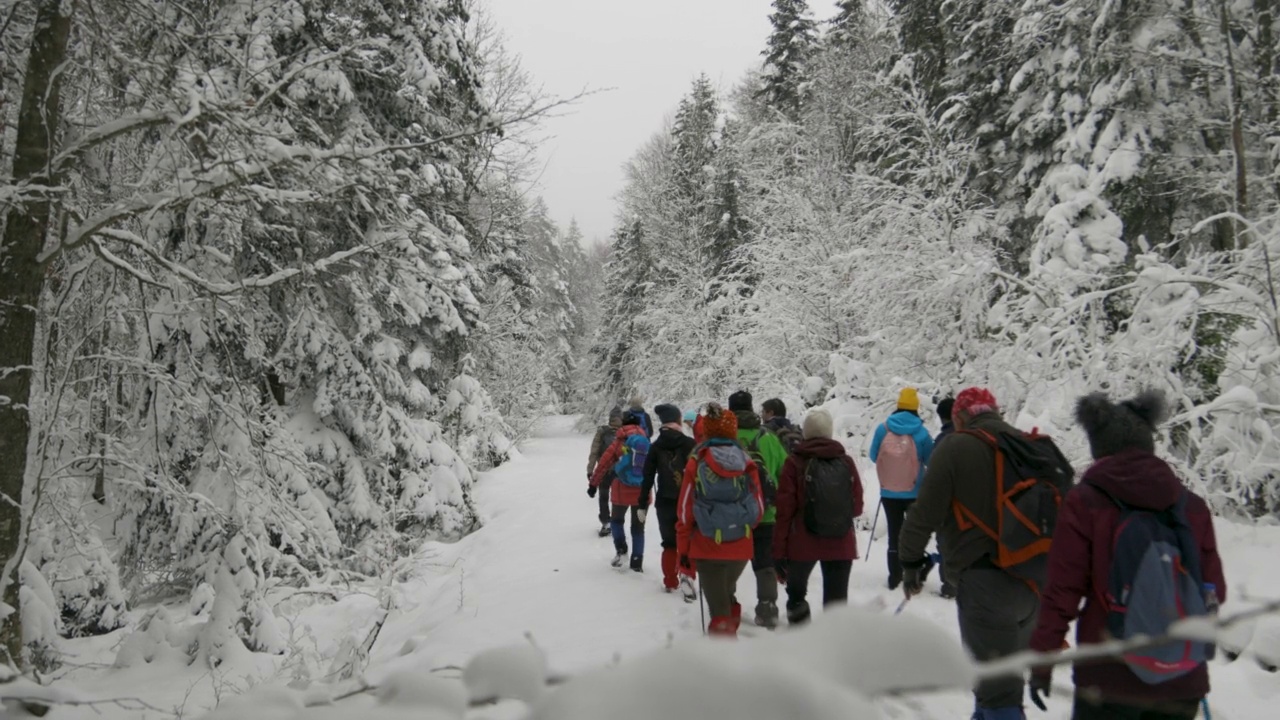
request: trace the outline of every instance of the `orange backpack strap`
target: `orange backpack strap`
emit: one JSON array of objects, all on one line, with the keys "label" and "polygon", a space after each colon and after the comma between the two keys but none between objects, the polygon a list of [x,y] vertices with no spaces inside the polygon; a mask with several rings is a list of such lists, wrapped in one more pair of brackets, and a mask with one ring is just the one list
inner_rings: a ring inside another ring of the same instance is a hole
[{"label": "orange backpack strap", "polygon": [[[986,524],[971,510],[953,498],[952,507],[959,529],[965,531],[976,528],[994,540],[998,542],[999,538],[997,531]],[[955,433],[974,437],[985,443],[998,455],[998,441],[994,436],[984,430],[960,430]],[[1002,473],[1002,465],[997,457],[996,462],[997,474]],[[1000,478],[997,478],[997,487],[1000,487]],[[997,507],[1000,502],[997,498]]]}]

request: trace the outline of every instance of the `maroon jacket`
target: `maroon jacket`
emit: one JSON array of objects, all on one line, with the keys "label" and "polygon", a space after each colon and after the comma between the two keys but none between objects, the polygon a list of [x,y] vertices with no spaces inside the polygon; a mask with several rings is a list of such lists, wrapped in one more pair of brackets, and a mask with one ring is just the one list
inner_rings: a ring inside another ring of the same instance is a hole
[{"label": "maroon jacket", "polygon": [[[1121,509],[1098,488],[1129,506],[1160,510],[1173,506],[1184,491],[1188,496],[1185,508],[1189,524],[1200,547],[1203,582],[1216,584],[1219,599],[1225,601],[1226,584],[1218,551],[1210,512],[1204,500],[1184,487],[1169,465],[1147,451],[1131,449],[1099,460],[1085,472],[1081,483],[1070,491],[1062,504],[1049,558],[1048,580],[1042,596],[1040,612],[1030,648],[1047,653],[1062,648],[1069,623],[1078,617],[1077,642],[1081,645],[1100,642],[1106,637],[1107,591],[1114,537]],[[1158,685],[1149,685],[1133,674],[1123,662],[1081,664],[1074,669],[1076,688],[1095,688],[1107,701],[1137,704],[1162,701],[1199,699],[1210,691],[1207,667]]]},{"label": "maroon jacket", "polygon": [[782,469],[776,500],[776,524],[774,532],[773,554],[775,558],[796,561],[851,560],[858,558],[855,536],[852,527],[847,535],[841,538],[818,537],[809,532],[804,524],[806,462],[812,458],[834,459],[841,457],[850,470],[854,496],[854,518],[863,513],[863,489],[856,466],[839,442],[824,437],[801,441],[792,451]]}]

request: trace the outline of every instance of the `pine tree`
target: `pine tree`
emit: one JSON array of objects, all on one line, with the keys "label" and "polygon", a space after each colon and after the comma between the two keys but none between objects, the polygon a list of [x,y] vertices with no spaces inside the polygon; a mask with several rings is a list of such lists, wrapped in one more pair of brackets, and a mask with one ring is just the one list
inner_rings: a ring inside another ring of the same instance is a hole
[{"label": "pine tree", "polygon": [[866,0],[837,0],[837,13],[829,22],[829,29],[826,36],[827,44],[832,47],[847,48],[857,43],[866,30],[867,12],[865,5]]},{"label": "pine tree", "polygon": [[768,106],[788,119],[796,120],[806,99],[809,78],[807,64],[814,50],[817,39],[817,26],[812,17],[806,0],[774,0],[770,19],[772,31],[764,51],[764,85],[760,93]]}]

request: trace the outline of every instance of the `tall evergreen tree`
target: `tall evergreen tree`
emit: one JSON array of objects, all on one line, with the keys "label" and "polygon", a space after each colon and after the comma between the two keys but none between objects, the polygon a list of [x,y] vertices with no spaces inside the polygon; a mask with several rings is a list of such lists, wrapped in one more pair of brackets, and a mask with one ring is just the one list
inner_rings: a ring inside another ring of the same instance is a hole
[{"label": "tall evergreen tree", "polygon": [[846,47],[854,44],[864,31],[867,20],[866,0],[840,0],[836,1],[837,13],[829,22],[829,29],[826,37],[829,45],[837,47]]},{"label": "tall evergreen tree", "polygon": [[764,51],[764,84],[760,92],[769,107],[792,120],[797,119],[805,100],[808,79],[807,64],[817,43],[817,29],[806,0],[774,0],[770,19],[772,31]]}]

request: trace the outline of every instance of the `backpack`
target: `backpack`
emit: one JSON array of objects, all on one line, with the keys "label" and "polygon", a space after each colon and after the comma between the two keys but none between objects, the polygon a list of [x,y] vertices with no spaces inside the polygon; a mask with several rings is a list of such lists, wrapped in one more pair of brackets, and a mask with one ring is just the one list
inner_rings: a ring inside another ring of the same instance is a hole
[{"label": "backpack", "polygon": [[616,476],[623,484],[634,487],[640,487],[643,483],[643,472],[650,444],[648,438],[638,434],[631,434],[625,438],[621,456],[612,469]]},{"label": "backpack", "polygon": [[683,451],[684,447],[670,448],[654,446],[650,450],[655,456],[657,473],[658,497],[674,500],[678,497],[680,485],[682,484],[684,472],[688,459],[688,453]]},{"label": "backpack", "polygon": [[[1130,507],[1093,485],[1120,507],[1121,514],[1113,540],[1112,560],[1107,589],[1107,629],[1112,638],[1123,640],[1136,636],[1159,637],[1167,634],[1171,624],[1185,618],[1208,615],[1199,561],[1199,548],[1185,515],[1186,492],[1172,508],[1161,511]],[[1200,641],[1181,640],[1124,654],[1124,659],[1130,670],[1144,682],[1154,685],[1180,677],[1194,670],[1213,656],[1212,645]]]},{"label": "backpack", "polygon": [[[698,530],[705,536],[714,539],[717,544],[751,537],[751,530],[762,518],[762,510],[752,490],[749,477],[744,468],[743,473],[732,477],[722,477],[710,468],[699,452],[693,496],[693,514]],[[735,458],[733,454],[743,452],[738,444],[706,444],[706,450],[716,458],[719,465],[729,467],[735,465],[740,458]]]},{"label": "backpack", "polygon": [[913,436],[896,433],[886,428],[886,433],[881,442],[876,461],[876,468],[881,490],[900,493],[913,491],[920,476],[920,462],[917,448]]},{"label": "backpack", "polygon": [[778,438],[782,445],[789,455],[793,453],[795,448],[803,439],[802,433],[792,424],[775,427],[770,426],[766,429]]},{"label": "backpack", "polygon": [[993,449],[996,470],[994,503],[998,513],[996,528],[988,527],[972,510],[953,500],[953,510],[961,532],[975,527],[997,542],[998,553],[991,561],[998,567],[1026,582],[1038,593],[1047,579],[1048,555],[1061,501],[1072,481],[1073,469],[1050,438],[1034,430],[1030,433],[999,433],[995,435],[979,430],[963,430],[956,433],[976,437]]},{"label": "backpack", "polygon": [[808,461],[805,468],[805,505],[803,518],[805,527],[812,535],[825,538],[842,538],[850,532],[854,519],[854,498],[852,474],[842,458],[815,458]]},{"label": "backpack", "polygon": [[766,432],[762,427],[751,441],[742,446],[757,467],[766,510],[775,506],[778,484],[778,479],[773,477],[766,464],[759,447],[759,442]]}]

